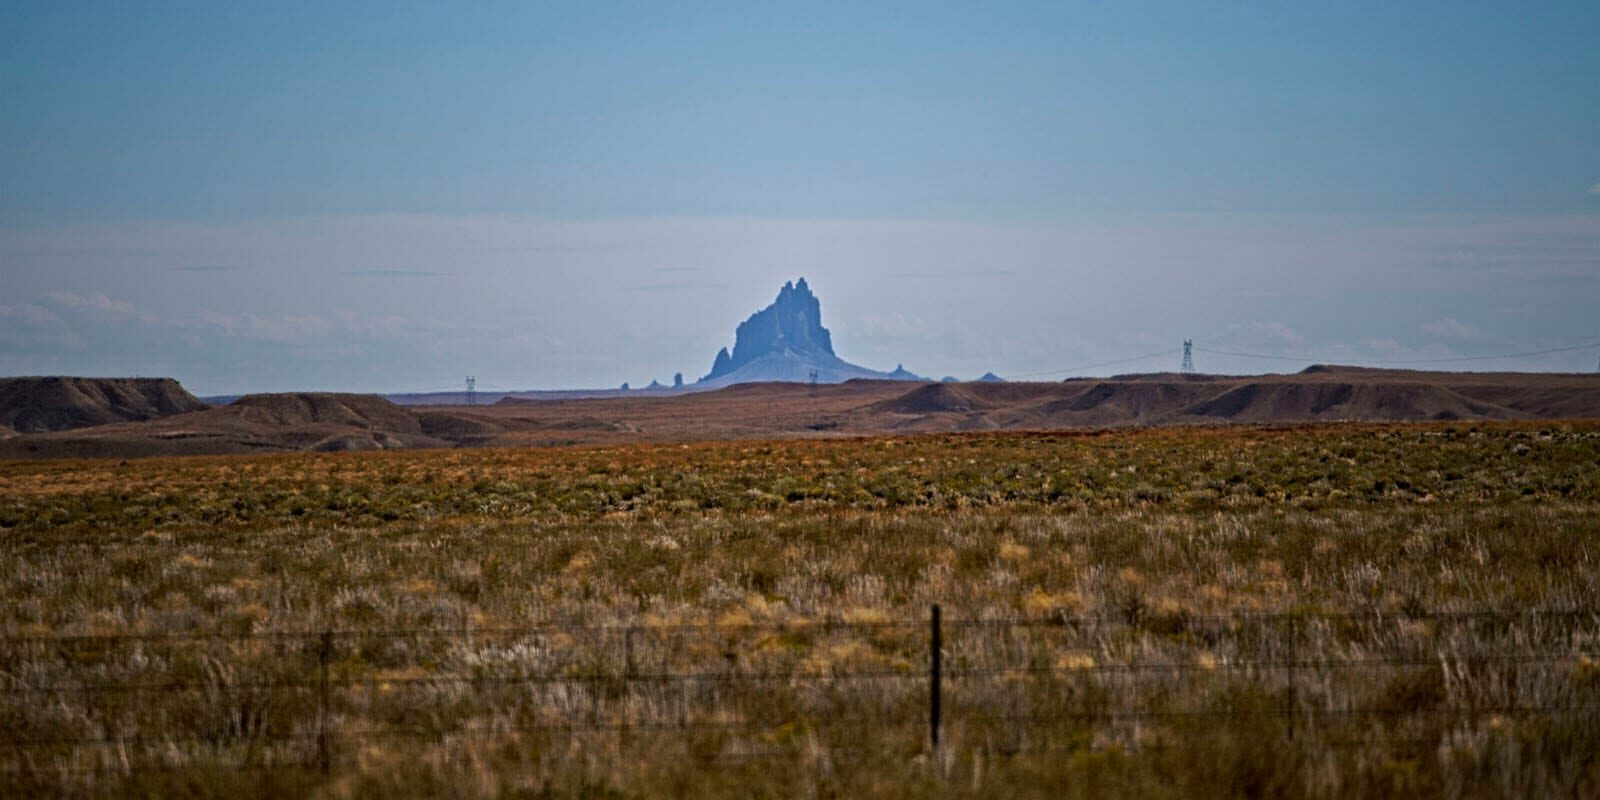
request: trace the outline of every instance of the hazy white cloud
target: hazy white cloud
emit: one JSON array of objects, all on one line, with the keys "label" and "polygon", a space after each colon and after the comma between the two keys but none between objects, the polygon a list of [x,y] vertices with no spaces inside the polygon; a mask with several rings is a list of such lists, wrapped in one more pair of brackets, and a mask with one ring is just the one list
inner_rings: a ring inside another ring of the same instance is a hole
[{"label": "hazy white cloud", "polygon": [[171,319],[168,324],[178,328],[196,329],[207,334],[286,344],[298,344],[324,338],[336,329],[334,324],[323,317],[311,315],[266,316],[248,313],[232,314],[209,310],[203,310],[190,317]]},{"label": "hazy white cloud", "polygon": [[129,302],[111,299],[103,292],[98,291],[83,295],[62,291],[54,291],[46,294],[46,299],[53,304],[64,309],[101,316],[118,317],[126,317],[133,316],[135,312],[134,306]]},{"label": "hazy white cloud", "polygon": [[729,288],[724,284],[704,281],[670,281],[630,286],[626,287],[628,291],[643,292],[712,290]]},{"label": "hazy white cloud", "polygon": [[[0,327],[17,330],[73,331],[72,320],[76,320],[99,335],[110,338],[153,335],[154,331],[135,332],[139,327],[203,333],[203,335],[289,344],[302,344],[341,337],[367,339],[395,336],[414,328],[436,333],[442,329],[437,325],[416,325],[400,315],[365,315],[341,309],[329,315],[306,314],[266,315],[250,313],[229,313],[208,309],[166,318],[100,291],[81,293],[54,291],[46,293],[41,303],[18,306],[0,306]],[[70,337],[76,346],[83,344],[77,332]],[[43,340],[59,342],[68,340],[58,336]]]},{"label": "hazy white cloud", "polygon": [[361,269],[343,271],[344,275],[361,277],[380,278],[402,278],[439,277],[448,274],[442,272],[426,270],[394,269]]},{"label": "hazy white cloud", "polygon": [[1239,346],[1302,346],[1306,340],[1304,336],[1286,324],[1280,321],[1257,321],[1245,323],[1229,324],[1217,338],[1219,342]]},{"label": "hazy white cloud", "polygon": [[996,268],[973,268],[956,270],[911,270],[894,273],[891,277],[908,280],[983,280],[1000,277],[1011,277],[1017,274],[1016,270]]},{"label": "hazy white cloud", "polygon": [[838,329],[849,334],[853,339],[866,340],[887,340],[900,342],[928,338],[930,331],[928,326],[918,315],[895,312],[883,314],[867,314],[862,316],[857,324],[849,325],[843,324],[834,326]]},{"label": "hazy white cloud", "polygon": [[1600,183],[1596,183],[1590,187],[1587,194],[1594,195],[1600,195]]},{"label": "hazy white cloud", "polygon": [[1497,264],[1480,259],[1477,253],[1469,250],[1457,249],[1439,253],[1432,258],[1430,265],[1443,270],[1470,270],[1487,269],[1498,265]]},{"label": "hazy white cloud", "polygon": [[62,350],[78,350],[84,347],[84,342],[60,315],[48,308],[37,304],[0,305],[0,352],[28,352]]},{"label": "hazy white cloud", "polygon": [[339,310],[333,313],[340,330],[362,338],[381,338],[399,335],[409,330],[421,327],[402,316],[389,314],[368,316],[347,310]]},{"label": "hazy white cloud", "polygon": [[1422,323],[1420,327],[1424,333],[1440,338],[1459,339],[1475,339],[1483,337],[1483,332],[1475,326],[1461,322],[1453,318],[1445,318],[1440,320]]}]

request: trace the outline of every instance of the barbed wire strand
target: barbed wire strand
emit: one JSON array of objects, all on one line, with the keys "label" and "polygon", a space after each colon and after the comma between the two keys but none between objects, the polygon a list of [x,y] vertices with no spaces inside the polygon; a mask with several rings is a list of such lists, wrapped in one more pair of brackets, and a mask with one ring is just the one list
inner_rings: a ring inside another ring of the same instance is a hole
[{"label": "barbed wire strand", "polygon": [[[722,624],[714,622],[620,625],[584,625],[552,624],[522,627],[361,629],[242,632],[220,631],[0,636],[0,644],[9,645],[114,642],[295,640],[312,641],[328,635],[336,639],[371,639],[431,637],[446,638],[595,634],[608,635],[652,633],[768,631],[778,633],[806,630],[860,630],[925,629],[928,623],[925,618],[882,621],[802,620]],[[1187,626],[1244,623],[1281,623],[1295,621],[1407,621],[1530,620],[1542,618],[1600,617],[1600,608],[1551,608],[1514,611],[1487,610],[1426,612],[1353,611],[1349,612],[1251,612],[1220,614],[1136,615],[1118,614],[1033,617],[990,617],[942,620],[946,628],[1009,627],[1138,626],[1163,620]]]}]

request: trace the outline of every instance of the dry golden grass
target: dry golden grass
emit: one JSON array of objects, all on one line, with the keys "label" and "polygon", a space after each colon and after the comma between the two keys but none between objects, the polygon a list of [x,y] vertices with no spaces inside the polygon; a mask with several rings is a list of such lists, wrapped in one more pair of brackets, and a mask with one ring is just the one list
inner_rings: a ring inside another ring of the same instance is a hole
[{"label": "dry golden grass", "polygon": [[[1583,795],[1599,791],[1600,616],[1527,617],[1533,609],[1588,608],[1600,593],[1600,424],[1566,423],[1126,431],[1085,435],[1018,434],[528,451],[506,450],[0,464],[2,634],[3,792],[158,795],[805,796]],[[927,608],[946,610],[944,746],[935,754],[926,739]],[[330,774],[289,766],[317,762],[322,630],[340,631],[328,650]],[[1488,609],[1508,617],[1451,617]]]}]

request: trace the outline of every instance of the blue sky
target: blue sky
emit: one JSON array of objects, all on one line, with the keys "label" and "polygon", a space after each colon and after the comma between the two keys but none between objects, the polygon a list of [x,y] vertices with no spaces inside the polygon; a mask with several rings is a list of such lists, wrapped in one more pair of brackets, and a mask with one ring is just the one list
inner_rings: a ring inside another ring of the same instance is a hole
[{"label": "blue sky", "polygon": [[[0,373],[172,374],[201,391],[303,388],[390,390],[448,384],[469,371],[500,388],[609,385],[702,374],[737,322],[801,273],[813,281],[842,355],[883,369],[900,362],[923,374],[1025,373],[1136,356],[1190,336],[1219,350],[1372,362],[1527,352],[1600,339],[1600,52],[1596,3],[1401,3],[677,4],[131,3],[9,2],[0,19]],[[1593,369],[1600,348],[1471,366],[1475,368]],[[1213,358],[1211,368],[1236,372],[1296,368],[1294,362]]]}]

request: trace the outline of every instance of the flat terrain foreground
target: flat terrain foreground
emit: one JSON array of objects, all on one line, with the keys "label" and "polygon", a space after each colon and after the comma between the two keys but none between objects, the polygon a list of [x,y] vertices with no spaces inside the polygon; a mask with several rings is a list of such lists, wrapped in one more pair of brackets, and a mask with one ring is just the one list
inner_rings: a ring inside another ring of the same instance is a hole
[{"label": "flat terrain foreground", "polygon": [[[1062,433],[990,433],[531,449],[479,449],[81,461],[0,462],[0,795],[205,796],[843,797],[1596,796],[1600,788],[1600,421],[1181,428]],[[938,745],[933,744],[930,607],[941,606]]]}]

